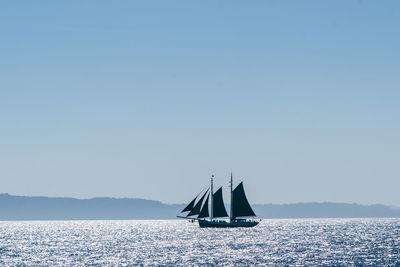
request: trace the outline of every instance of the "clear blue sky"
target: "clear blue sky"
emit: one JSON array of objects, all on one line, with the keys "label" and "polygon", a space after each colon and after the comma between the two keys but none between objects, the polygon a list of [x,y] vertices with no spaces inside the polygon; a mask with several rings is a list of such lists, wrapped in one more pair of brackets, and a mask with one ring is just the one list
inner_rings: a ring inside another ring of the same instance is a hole
[{"label": "clear blue sky", "polygon": [[229,174],[232,170],[237,181],[243,178],[251,203],[282,203],[306,201],[332,201],[400,205],[400,1],[102,1],[91,1],[2,1],[0,5],[0,192],[22,195],[68,196],[83,198],[97,196],[136,197],[159,200],[170,203],[184,203],[208,184],[210,175],[215,173],[217,185],[227,185]]}]

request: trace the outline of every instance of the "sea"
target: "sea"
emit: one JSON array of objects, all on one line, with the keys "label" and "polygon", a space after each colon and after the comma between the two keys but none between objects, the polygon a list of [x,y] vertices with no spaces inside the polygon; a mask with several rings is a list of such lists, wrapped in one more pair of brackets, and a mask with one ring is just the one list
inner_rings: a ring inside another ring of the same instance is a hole
[{"label": "sea", "polygon": [[0,266],[212,266],[216,265],[225,266],[400,266],[400,219],[377,219],[266,219],[254,228],[219,229],[199,228],[198,224],[182,220],[82,221],[0,221]]}]

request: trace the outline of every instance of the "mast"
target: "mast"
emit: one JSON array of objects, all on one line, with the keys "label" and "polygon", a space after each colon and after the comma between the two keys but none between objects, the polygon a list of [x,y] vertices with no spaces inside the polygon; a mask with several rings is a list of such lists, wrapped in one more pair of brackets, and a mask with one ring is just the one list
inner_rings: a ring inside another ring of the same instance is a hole
[{"label": "mast", "polygon": [[233,217],[233,192],[232,194],[233,190],[233,182],[232,171],[231,173],[230,188],[231,197],[230,210],[230,221],[232,221]]},{"label": "mast", "polygon": [[211,222],[213,219],[213,181],[214,175],[212,175],[211,180],[211,202],[210,200],[211,205],[210,208],[211,206],[210,211],[211,211],[210,216]]}]

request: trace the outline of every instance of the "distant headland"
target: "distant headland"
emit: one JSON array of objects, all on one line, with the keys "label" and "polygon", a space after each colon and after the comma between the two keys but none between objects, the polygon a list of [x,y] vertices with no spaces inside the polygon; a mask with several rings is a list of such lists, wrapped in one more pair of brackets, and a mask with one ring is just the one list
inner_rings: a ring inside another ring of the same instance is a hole
[{"label": "distant headland", "polygon": [[[0,194],[0,220],[113,220],[146,219],[175,219],[177,214],[184,208],[184,204],[165,204],[159,201],[139,199],[135,198],[118,198],[100,197],[88,199],[82,199],[58,197],[37,197],[17,196],[6,194]],[[333,203],[326,202],[322,203],[305,203],[283,204],[257,204],[253,205],[255,213],[261,218],[359,218],[382,217],[400,217],[400,209],[379,204],[373,205],[363,205],[352,203]]]}]

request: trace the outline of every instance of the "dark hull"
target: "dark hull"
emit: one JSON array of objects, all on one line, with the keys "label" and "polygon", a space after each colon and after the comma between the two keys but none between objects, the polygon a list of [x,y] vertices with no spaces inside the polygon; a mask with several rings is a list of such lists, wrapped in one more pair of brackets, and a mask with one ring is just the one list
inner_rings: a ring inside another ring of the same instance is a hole
[{"label": "dark hull", "polygon": [[228,228],[247,227],[253,227],[257,225],[258,225],[259,222],[257,221],[244,221],[236,222],[216,221],[198,220],[200,228]]}]

